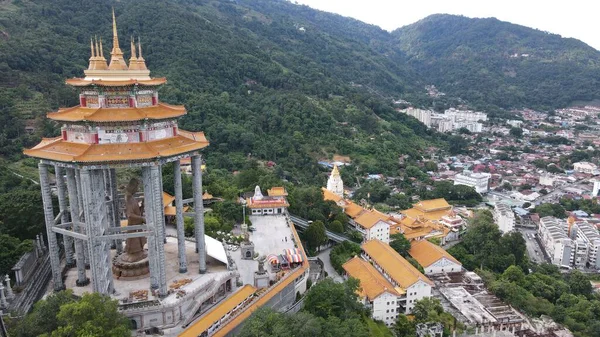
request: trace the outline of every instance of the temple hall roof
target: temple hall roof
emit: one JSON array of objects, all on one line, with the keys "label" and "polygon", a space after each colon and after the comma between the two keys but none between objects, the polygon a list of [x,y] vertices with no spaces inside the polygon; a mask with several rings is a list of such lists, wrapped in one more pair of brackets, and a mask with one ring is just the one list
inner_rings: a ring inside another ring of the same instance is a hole
[{"label": "temple hall roof", "polygon": [[186,111],[184,106],[176,106],[163,103],[159,103],[158,105],[138,108],[134,107],[120,108],[91,108],[78,106],[62,109],[56,112],[49,113],[47,117],[53,120],[67,122],[79,122],[83,121],[98,122],[123,122],[145,120],[145,119],[158,120],[176,118],[185,115]]}]

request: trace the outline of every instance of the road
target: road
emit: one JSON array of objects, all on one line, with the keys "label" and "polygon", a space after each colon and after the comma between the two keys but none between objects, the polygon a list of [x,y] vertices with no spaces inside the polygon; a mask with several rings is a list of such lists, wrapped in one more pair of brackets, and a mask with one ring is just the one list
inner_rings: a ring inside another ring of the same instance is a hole
[{"label": "road", "polygon": [[322,261],[324,265],[324,269],[327,273],[328,277],[331,277],[334,281],[339,283],[343,282],[343,278],[338,274],[332,266],[331,263],[329,253],[330,255],[331,248],[330,248],[323,250],[318,254],[318,258]]},{"label": "road", "polygon": [[521,227],[517,229],[522,235],[526,242],[527,254],[529,256],[530,260],[534,262],[539,264],[547,262],[542,249],[543,249],[535,238],[537,234],[535,229],[527,229]]}]

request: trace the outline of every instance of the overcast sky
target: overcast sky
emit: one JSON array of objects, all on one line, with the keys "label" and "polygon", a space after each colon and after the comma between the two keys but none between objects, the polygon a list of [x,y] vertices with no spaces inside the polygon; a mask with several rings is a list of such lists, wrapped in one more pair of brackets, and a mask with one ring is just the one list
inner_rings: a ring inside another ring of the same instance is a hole
[{"label": "overcast sky", "polygon": [[402,26],[413,23],[429,15],[439,13],[458,14],[470,17],[495,17],[502,20],[558,34],[563,36],[577,38],[600,51],[600,20],[598,16],[600,8],[600,3],[596,4],[596,0],[571,0],[567,1],[549,0],[544,1],[538,0],[420,0],[413,1],[399,0],[297,0],[298,3],[307,5],[314,8],[347,16],[372,24],[377,25],[389,31]]}]

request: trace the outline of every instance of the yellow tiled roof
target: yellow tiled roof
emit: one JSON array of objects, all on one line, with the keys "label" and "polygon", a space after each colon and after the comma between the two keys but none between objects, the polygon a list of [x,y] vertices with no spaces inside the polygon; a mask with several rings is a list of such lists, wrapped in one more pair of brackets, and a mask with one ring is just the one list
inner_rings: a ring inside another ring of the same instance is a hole
[{"label": "yellow tiled roof", "polygon": [[217,322],[226,314],[231,311],[250,296],[255,293],[257,289],[251,285],[247,284],[222,302],[192,325],[186,329],[183,333],[178,336],[185,337],[191,336],[195,337],[199,336],[204,332],[209,329],[211,325]]},{"label": "yellow tiled roof", "polygon": [[179,117],[185,115],[186,111],[184,106],[176,106],[163,103],[160,103],[154,106],[142,107],[112,108],[94,108],[77,106],[58,110],[47,114],[48,118],[53,120],[67,122],[83,121],[100,122],[117,122],[138,121],[146,119],[157,120],[167,119]]},{"label": "yellow tiled roof", "polygon": [[420,241],[413,241],[410,248],[409,253],[422,267],[427,267],[444,257],[460,265],[463,265],[445,250],[439,246],[432,243],[426,240],[422,240]]},{"label": "yellow tiled roof", "polygon": [[134,79],[117,81],[119,80],[93,80],[89,81],[82,78],[71,78],[66,80],[66,84],[74,86],[88,86],[92,85],[103,86],[130,86],[138,84],[141,85],[150,85],[148,86],[160,85],[166,83],[166,78],[154,78],[147,80],[136,80]]},{"label": "yellow tiled roof", "polygon": [[412,206],[425,212],[435,211],[437,210],[446,209],[450,209],[451,207],[444,198],[440,198],[438,199],[424,200],[417,203]]},{"label": "yellow tiled roof", "polygon": [[272,187],[272,188],[267,190],[268,197],[269,196],[274,197],[283,196],[287,196],[288,194],[284,187]]},{"label": "yellow tiled roof", "polygon": [[387,221],[390,217],[376,210],[370,210],[365,212],[364,212],[354,219],[357,224],[366,229],[370,229],[371,228],[380,221]]},{"label": "yellow tiled roof", "polygon": [[322,188],[324,200],[326,201],[330,200],[335,202],[337,203],[343,199],[342,197],[330,191],[325,188]]},{"label": "yellow tiled roof", "polygon": [[370,240],[362,244],[362,250],[376,262],[390,277],[393,280],[402,287],[406,289],[420,280],[432,285],[434,283],[421,273],[405,259],[401,256],[387,244],[375,239],[376,240]]},{"label": "yellow tiled roof", "polygon": [[345,208],[344,209],[345,213],[351,218],[355,218],[361,214],[361,213],[366,211],[364,208],[354,203],[355,202],[348,201]]},{"label": "yellow tiled roof", "polygon": [[369,263],[359,257],[355,257],[344,263],[343,267],[347,274],[352,277],[360,280],[360,284],[359,297],[366,297],[371,301],[372,301],[383,293],[388,292],[394,295],[399,295],[395,290],[393,285],[387,280]]},{"label": "yellow tiled roof", "polygon": [[163,206],[166,207],[171,205],[171,204],[175,199],[175,197],[166,192],[163,191],[162,194],[163,202]]}]

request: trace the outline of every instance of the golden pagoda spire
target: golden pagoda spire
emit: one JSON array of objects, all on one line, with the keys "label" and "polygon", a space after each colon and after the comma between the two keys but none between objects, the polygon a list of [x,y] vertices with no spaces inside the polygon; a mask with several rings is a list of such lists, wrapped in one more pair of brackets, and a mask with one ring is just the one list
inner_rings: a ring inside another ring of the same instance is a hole
[{"label": "golden pagoda spire", "polygon": [[139,55],[137,58],[138,70],[147,70],[146,63],[145,65],[145,60],[142,55],[142,50],[140,38],[138,35],[138,47]]},{"label": "golden pagoda spire", "polygon": [[100,38],[100,57],[103,58],[104,58],[103,51],[102,38]]},{"label": "golden pagoda spire", "polygon": [[109,70],[127,70],[128,68],[126,63],[123,57],[123,53],[119,46],[117,28],[116,23],[116,19],[114,11],[114,7],[112,11],[113,23],[113,47],[111,53],[111,57],[110,64],[108,67]]},{"label": "golden pagoda spire", "polygon": [[95,69],[100,70],[104,70],[108,69],[108,66],[106,60],[103,55],[103,50],[101,38],[98,40],[95,36],[96,44],[96,57],[97,61]]},{"label": "golden pagoda spire", "polygon": [[96,56],[95,53],[93,41],[93,38],[90,38],[91,55],[90,60]]},{"label": "golden pagoda spire", "polygon": [[91,56],[89,60],[89,63],[88,70],[93,70],[97,68],[97,59],[96,52],[93,39],[91,36],[90,40]]},{"label": "golden pagoda spire", "polygon": [[96,55],[97,58],[100,58],[100,48],[97,37],[95,35],[94,39],[95,43]]},{"label": "golden pagoda spire", "polygon": [[337,164],[334,164],[333,171],[332,169],[331,176],[340,176],[340,175]]},{"label": "golden pagoda spire", "polygon": [[129,62],[129,70],[137,70],[138,68],[138,64],[136,55],[136,51],[135,42],[133,36],[131,38],[130,44],[131,42],[131,56]]}]

